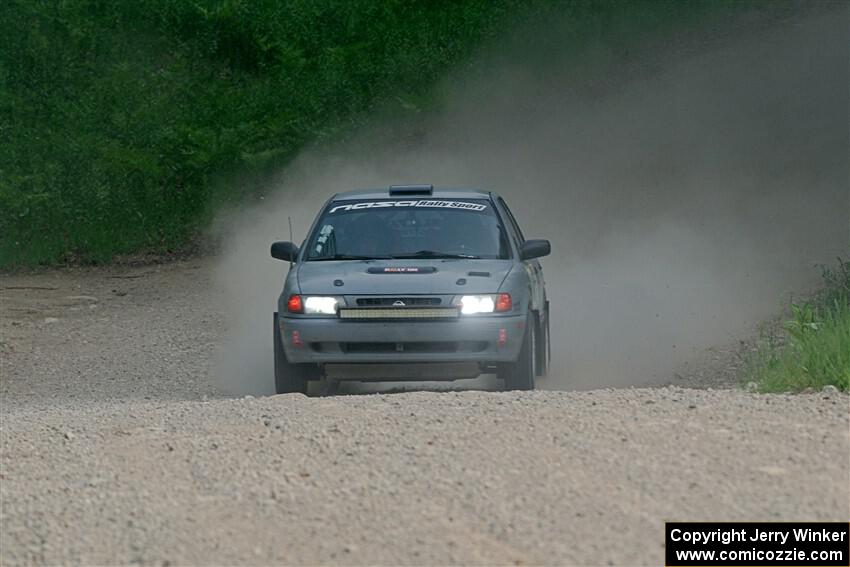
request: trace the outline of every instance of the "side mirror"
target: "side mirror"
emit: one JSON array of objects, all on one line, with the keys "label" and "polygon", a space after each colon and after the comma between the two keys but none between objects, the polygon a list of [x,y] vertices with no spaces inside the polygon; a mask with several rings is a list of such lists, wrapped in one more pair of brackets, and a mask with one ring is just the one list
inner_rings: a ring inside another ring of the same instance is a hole
[{"label": "side mirror", "polygon": [[531,240],[526,240],[523,244],[520,251],[522,261],[523,260],[528,260],[549,255],[551,251],[551,246],[549,241],[544,239],[535,239]]},{"label": "side mirror", "polygon": [[291,262],[296,261],[299,253],[299,249],[294,243],[283,241],[273,242],[271,246],[271,256],[276,259]]}]

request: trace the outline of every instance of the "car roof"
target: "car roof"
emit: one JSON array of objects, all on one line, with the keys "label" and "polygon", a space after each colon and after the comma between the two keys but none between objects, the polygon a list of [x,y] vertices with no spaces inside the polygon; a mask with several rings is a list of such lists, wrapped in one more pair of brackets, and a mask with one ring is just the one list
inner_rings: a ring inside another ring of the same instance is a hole
[{"label": "car roof", "polygon": [[461,198],[472,199],[491,198],[491,192],[485,190],[465,188],[452,188],[434,187],[430,194],[422,193],[407,195],[400,194],[390,195],[390,187],[374,188],[354,190],[335,194],[330,201],[342,201],[368,199],[407,198],[430,199],[450,198],[454,199]]}]

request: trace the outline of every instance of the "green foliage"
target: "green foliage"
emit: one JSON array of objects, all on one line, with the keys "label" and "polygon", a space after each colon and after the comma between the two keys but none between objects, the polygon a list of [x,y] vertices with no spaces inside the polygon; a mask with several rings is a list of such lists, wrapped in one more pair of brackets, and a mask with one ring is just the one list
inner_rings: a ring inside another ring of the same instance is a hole
[{"label": "green foliage", "polygon": [[285,164],[306,142],[329,137],[351,126],[386,100],[420,100],[441,74],[523,17],[556,12],[566,17],[569,46],[596,39],[617,25],[654,31],[714,9],[714,2],[587,0],[265,0],[3,0],[0,4],[0,190],[0,267],[65,261],[106,262],[115,254],[140,251],[169,251],[184,245],[209,220],[216,202],[239,199],[242,187],[226,187],[222,195],[213,190],[222,174],[267,169]]},{"label": "green foliage", "polygon": [[355,114],[365,112],[390,93],[417,92],[427,88],[441,72],[506,23],[522,4],[517,0],[447,2],[347,0],[200,0],[68,1],[4,0],[0,5],[0,27],[5,31],[0,53],[0,266],[70,260],[103,261],[118,253],[147,249],[161,251],[180,246],[208,217],[214,175],[271,160],[285,161],[306,141],[329,135]]},{"label": "green foliage", "polygon": [[810,302],[791,305],[791,317],[784,325],[785,336],[783,342],[770,338],[761,341],[758,351],[750,362],[747,379],[756,381],[760,391],[771,392],[799,391],[808,388],[820,389],[829,383],[843,390],[850,390],[850,262],[841,261],[837,269],[824,269],[825,290]]}]

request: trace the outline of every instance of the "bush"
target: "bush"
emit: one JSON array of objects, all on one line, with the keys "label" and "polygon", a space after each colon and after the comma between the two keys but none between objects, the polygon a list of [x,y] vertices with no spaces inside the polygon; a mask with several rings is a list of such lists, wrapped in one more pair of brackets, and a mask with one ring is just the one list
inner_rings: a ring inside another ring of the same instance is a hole
[{"label": "bush", "polygon": [[757,382],[760,391],[770,392],[800,391],[809,388],[820,389],[827,385],[833,385],[846,391],[850,388],[850,262],[840,261],[836,269],[824,269],[825,290],[810,301],[791,305],[791,318],[784,323],[784,337],[762,339],[747,369],[747,379]]}]

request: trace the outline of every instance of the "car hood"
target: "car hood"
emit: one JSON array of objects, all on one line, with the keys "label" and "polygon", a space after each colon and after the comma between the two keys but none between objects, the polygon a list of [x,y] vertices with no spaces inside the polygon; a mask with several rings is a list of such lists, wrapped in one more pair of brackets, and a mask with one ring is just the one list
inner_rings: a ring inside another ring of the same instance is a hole
[{"label": "car hood", "polygon": [[[497,291],[514,264],[511,260],[417,259],[416,260],[320,261],[303,262],[299,265],[297,275],[300,292],[304,294],[357,295],[436,294],[477,293],[493,293]],[[335,284],[335,280],[341,280],[343,285]],[[466,280],[462,285],[458,280]]]}]

